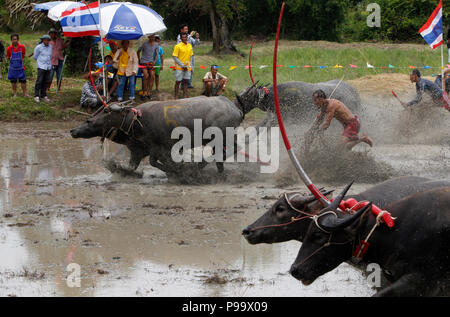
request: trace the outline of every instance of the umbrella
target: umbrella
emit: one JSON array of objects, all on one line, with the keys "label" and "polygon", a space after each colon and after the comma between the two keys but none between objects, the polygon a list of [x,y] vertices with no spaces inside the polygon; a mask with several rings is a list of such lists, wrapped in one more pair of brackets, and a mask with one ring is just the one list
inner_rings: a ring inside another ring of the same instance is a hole
[{"label": "umbrella", "polygon": [[107,39],[128,40],[135,40],[145,35],[164,31],[167,29],[163,21],[163,18],[156,12],[150,8],[143,5],[134,4],[129,2],[113,2],[101,4],[100,9],[101,14],[100,18],[101,24],[101,32]]},{"label": "umbrella", "polygon": [[54,21],[58,21],[62,13],[63,12],[70,9],[83,6],[85,5],[84,3],[71,1],[51,1],[53,2],[48,2],[35,4],[33,10],[36,11],[48,11],[48,12],[47,16]]}]

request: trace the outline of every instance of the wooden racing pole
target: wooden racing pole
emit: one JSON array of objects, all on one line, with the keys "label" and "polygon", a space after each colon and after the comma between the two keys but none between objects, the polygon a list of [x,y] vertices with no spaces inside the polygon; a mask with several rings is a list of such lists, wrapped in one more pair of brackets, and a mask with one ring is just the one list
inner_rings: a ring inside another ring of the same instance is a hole
[{"label": "wooden racing pole", "polygon": [[[277,117],[280,129],[285,146],[291,161],[300,177],[304,183],[317,200],[324,206],[329,206],[331,203],[312,182],[302,167],[295,154],[288,139],[282,118],[280,108],[277,87],[277,54],[280,28],[285,4],[283,1],[281,8],[277,29],[275,42],[273,64],[273,79],[274,99]],[[370,203],[366,201],[359,202],[352,198],[350,198],[340,203],[339,208],[342,211],[348,209],[356,211]],[[377,215],[383,212],[382,218],[386,225],[390,228],[394,226],[394,221],[388,212],[384,212],[378,207],[372,204],[372,214]]]}]

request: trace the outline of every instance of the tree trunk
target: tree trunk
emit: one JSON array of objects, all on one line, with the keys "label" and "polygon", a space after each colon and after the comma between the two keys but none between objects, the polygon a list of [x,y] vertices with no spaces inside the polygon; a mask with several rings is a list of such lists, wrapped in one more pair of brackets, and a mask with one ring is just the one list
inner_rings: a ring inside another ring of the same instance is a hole
[{"label": "tree trunk", "polygon": [[226,18],[224,17],[220,17],[222,22],[221,27],[221,34],[223,38],[222,43],[223,41],[223,48],[221,48],[221,53],[229,54],[238,52],[231,39]]},{"label": "tree trunk", "polygon": [[211,5],[209,10],[212,29],[213,39],[213,52],[216,54],[227,54],[238,53],[237,49],[233,44],[230,35],[227,21],[225,17],[221,16],[218,12],[215,4],[215,0],[211,0]]},{"label": "tree trunk", "polygon": [[217,25],[218,21],[217,20],[217,16],[215,11],[215,7],[212,1],[210,9],[210,17],[212,29],[213,43],[213,52],[217,54],[220,54],[220,33],[219,29]]}]

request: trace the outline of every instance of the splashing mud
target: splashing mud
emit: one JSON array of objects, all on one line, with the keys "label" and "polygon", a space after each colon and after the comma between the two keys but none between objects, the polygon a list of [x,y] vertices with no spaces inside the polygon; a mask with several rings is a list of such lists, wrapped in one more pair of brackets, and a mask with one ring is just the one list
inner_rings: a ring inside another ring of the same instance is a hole
[{"label": "splashing mud", "polygon": [[[288,271],[299,249],[298,242],[268,245],[249,245],[241,236],[241,230],[265,212],[284,191],[306,190],[292,168],[284,149],[280,148],[280,169],[275,174],[260,174],[258,163],[225,163],[225,174],[218,174],[215,164],[210,164],[203,169],[186,172],[190,176],[168,175],[150,166],[147,159],[143,160],[134,178],[122,173],[128,162],[129,152],[114,143],[106,143],[102,151],[97,140],[72,140],[67,132],[75,123],[44,123],[22,124],[4,123],[0,128],[0,263],[0,296],[271,296],[369,296],[376,293],[360,271],[346,264],[320,278],[307,288],[290,276]],[[450,116],[440,108],[418,109],[416,117],[411,116],[411,136],[398,132],[406,117],[403,109],[389,96],[365,96],[362,101],[361,128],[374,139],[374,147],[370,148],[365,144],[357,145],[351,153],[337,151],[335,144],[343,130],[339,124],[333,122],[323,141],[317,140],[307,157],[301,151],[304,132],[312,121],[298,122],[289,127],[290,139],[305,169],[317,186],[340,190],[345,182],[356,180],[349,194],[363,191],[377,182],[394,176],[413,175],[442,179],[450,177],[450,150],[448,143]],[[69,273],[66,268],[72,263],[80,264],[80,287],[68,287]]]}]

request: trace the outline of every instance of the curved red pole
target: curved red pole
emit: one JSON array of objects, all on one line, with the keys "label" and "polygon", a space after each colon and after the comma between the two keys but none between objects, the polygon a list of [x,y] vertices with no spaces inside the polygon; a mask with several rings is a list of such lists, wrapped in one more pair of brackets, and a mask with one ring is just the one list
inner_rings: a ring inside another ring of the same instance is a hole
[{"label": "curved red pole", "polygon": [[[255,84],[254,78],[253,77],[251,67],[252,69],[251,62],[252,50],[255,40],[253,40],[252,43],[249,54],[249,61],[248,66],[250,78],[252,82],[252,84]],[[265,87],[263,87],[265,94],[268,95],[269,93],[268,89]]]},{"label": "curved red pole", "polygon": [[253,40],[250,50],[249,55],[249,64],[248,66],[250,78],[252,82],[252,84],[256,84],[255,83],[252,73],[251,66],[251,62],[252,50],[255,40]]},{"label": "curved red pole", "polygon": [[[99,93],[97,89],[93,80],[91,69],[91,62],[92,48],[91,48],[89,53],[88,64],[89,76],[90,80],[95,92],[99,96],[102,103],[104,107],[108,107],[107,105]],[[98,111],[96,111],[94,115],[97,114]],[[106,87],[102,88],[105,89],[105,88]]]},{"label": "curved red pole", "polygon": [[301,178],[304,183],[314,196],[318,200],[325,206],[329,205],[330,202],[320,191],[312,182],[306,173],[303,169],[295,154],[292,149],[291,145],[287,136],[281,113],[279,102],[277,86],[277,56],[279,36],[281,24],[285,3],[283,1],[281,8],[277,29],[276,37],[275,41],[273,63],[273,83],[274,99],[276,111],[277,118],[282,136],[286,149],[293,164],[297,172]]}]

